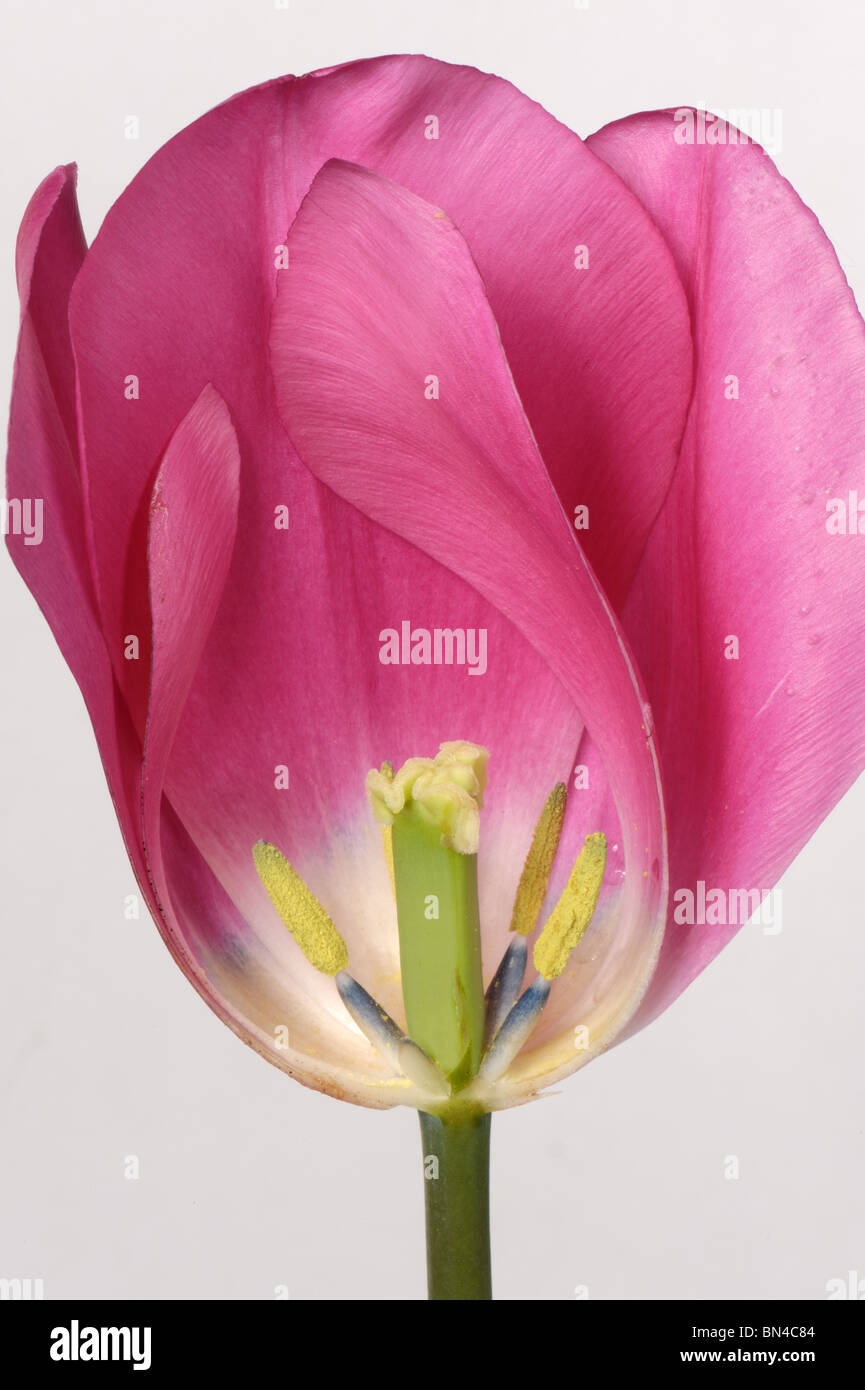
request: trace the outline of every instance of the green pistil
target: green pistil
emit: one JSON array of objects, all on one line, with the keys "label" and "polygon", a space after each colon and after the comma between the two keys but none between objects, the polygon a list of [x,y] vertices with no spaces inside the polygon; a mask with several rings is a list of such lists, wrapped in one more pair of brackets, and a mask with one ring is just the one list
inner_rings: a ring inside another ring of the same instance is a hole
[{"label": "green pistil", "polygon": [[393,862],[398,921],[403,995],[409,1036],[434,1060],[456,1089],[467,1083],[476,1072],[482,1055],[485,1015],[477,886],[477,855],[461,853],[442,845],[442,830],[411,802],[394,818],[392,830]]}]

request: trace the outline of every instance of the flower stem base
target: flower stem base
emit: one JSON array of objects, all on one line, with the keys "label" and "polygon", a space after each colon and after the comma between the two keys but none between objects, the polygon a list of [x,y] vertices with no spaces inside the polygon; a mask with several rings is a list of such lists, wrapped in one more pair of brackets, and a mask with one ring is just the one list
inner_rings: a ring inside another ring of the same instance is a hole
[{"label": "flower stem base", "polygon": [[490,1114],[467,1109],[450,1116],[419,1112],[424,1163],[428,1286],[429,1300],[491,1300],[489,1193]]}]

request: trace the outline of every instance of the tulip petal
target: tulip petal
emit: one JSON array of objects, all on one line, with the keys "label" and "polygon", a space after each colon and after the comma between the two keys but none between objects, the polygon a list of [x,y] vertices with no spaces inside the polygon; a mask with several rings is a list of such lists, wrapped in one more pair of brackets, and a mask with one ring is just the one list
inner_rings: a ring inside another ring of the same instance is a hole
[{"label": "tulip petal", "polygon": [[[644,987],[657,942],[657,920],[665,905],[663,819],[652,744],[645,736],[641,694],[614,619],[562,512],[522,411],[481,282],[463,238],[445,213],[368,170],[333,160],[317,175],[288,236],[291,268],[281,280],[270,334],[276,396],[289,432],[305,464],[335,492],[465,580],[508,618],[570,695],[596,741],[621,820],[625,874],[611,974],[594,1025],[592,1053],[608,1042]],[[533,1055],[511,1095],[537,1090],[540,1056],[553,1075],[565,1074],[582,1060],[561,1037]],[[443,384],[439,399],[427,399],[423,383],[434,367]],[[481,730],[479,736],[496,757],[495,744]]]},{"label": "tulip petal", "polygon": [[159,828],[160,809],[170,751],[198,664],[221,599],[235,540],[239,491],[240,457],[236,438],[225,403],[212,386],[206,386],[172,437],[159,468],[150,505],[148,565],[152,619],[152,652],[148,714],[142,769],[142,832],[149,863],[160,870]]},{"label": "tulip petal", "polygon": [[76,196],[76,166],[60,166],[47,176],[33,196],[24,214],[16,246],[16,277],[23,318],[27,317],[32,324],[62,421],[73,451],[77,444],[74,369],[67,318],[69,295],[87,249],[81,225]]},{"label": "tulip petal", "polygon": [[81,690],[94,727],[108,783],[130,859],[141,882],[145,876],[134,822],[136,741],[123,701],[115,687],[99,621],[86,544],[86,511],[78,472],[74,369],[67,322],[68,294],[86,251],[75,195],[75,167],[66,165],[49,175],[34,194],[21,225],[16,262],[22,314],[11,403],[7,471],[7,498],[41,508],[41,538],[34,528],[29,536],[11,527],[6,541],[12,559],[38,603]]},{"label": "tulip petal", "polygon": [[[269,406],[252,363],[263,361],[263,342],[283,238],[316,171],[332,155],[373,167],[447,209],[467,236],[488,290],[527,412],[569,515],[578,502],[590,507],[586,549],[614,603],[623,597],[672,474],[689,395],[690,347],[686,306],[666,248],[637,201],[580,140],[508,83],[472,69],[407,55],[373,59],[254,89],[211,112],[160,150],[111,210],[91,249],[73,297],[72,322],[78,362],[99,581],[112,652],[119,651],[128,603],[142,602],[117,582],[129,572],[130,537],[143,507],[153,460],[204,383],[211,380],[227,401],[239,428],[258,433]],[[117,674],[135,706],[134,671],[115,657]],[[574,244],[589,246],[590,269],[575,270]],[[123,383],[137,377],[141,396],[127,400]]]},{"label": "tulip petal", "polygon": [[[762,150],[722,124],[720,143],[680,143],[685,125],[669,111],[635,116],[602,129],[588,143],[638,195],[667,239],[691,302],[699,368],[681,461],[665,508],[652,536],[623,617],[649,691],[664,770],[669,820],[672,889],[692,892],[722,890],[711,924],[670,923],[658,971],[633,1026],[646,1022],[670,1004],[734,933],[744,906],[737,893],[770,889],[865,764],[865,647],[859,637],[865,590],[862,535],[829,533],[827,504],[839,498],[846,518],[850,494],[861,488],[865,432],[865,329],[831,244],[815,219]],[[687,897],[672,905],[687,914]]]}]

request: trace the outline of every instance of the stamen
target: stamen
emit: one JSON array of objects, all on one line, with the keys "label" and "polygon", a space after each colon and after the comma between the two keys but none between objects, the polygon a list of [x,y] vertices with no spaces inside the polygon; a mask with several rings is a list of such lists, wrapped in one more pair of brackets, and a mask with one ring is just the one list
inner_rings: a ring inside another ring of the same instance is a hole
[{"label": "stamen", "polygon": [[447,1098],[451,1093],[451,1087],[444,1075],[424,1051],[411,1039],[405,1038],[398,1051],[398,1064],[400,1069],[414,1084],[434,1098]]},{"label": "stamen", "polygon": [[[505,955],[488,992],[488,996],[495,994],[495,1001],[488,1011],[487,1028],[487,1048],[478,1072],[479,1077],[487,1081],[495,1081],[502,1077],[530,1036],[550,994],[552,981],[563,972],[571,952],[582,937],[592,917],[598,899],[606,865],[606,837],[599,832],[587,837],[564,891],[535,944],[533,962],[540,973],[508,1011],[503,1007],[504,988],[512,986],[507,974],[519,968],[521,982],[525,959],[525,943],[522,937],[517,937]],[[508,959],[516,946],[523,946],[523,966],[519,967]],[[497,1019],[506,1014],[498,1028],[489,1020],[492,1013]],[[555,792],[548,800],[545,814],[552,803]]]},{"label": "stamen", "polygon": [[260,840],[253,848],[254,861],[259,876],[277,912],[310,963],[324,975],[335,976],[348,965],[348,952],[345,942],[324,908],[292,866],[276,847]]},{"label": "stamen", "polygon": [[451,1092],[446,1079],[428,1056],[408,1037],[380,1004],[344,969],[334,977],[338,992],[348,1012],[368,1041],[397,1069],[430,1095],[445,1097]]},{"label": "stamen", "polygon": [[488,1081],[496,1081],[504,1074],[533,1031],[549,995],[551,987],[550,982],[539,975],[526,990],[513,1006],[485,1054],[478,1072],[479,1077]]},{"label": "stamen", "polygon": [[528,950],[524,937],[516,936],[511,941],[487,990],[485,998],[486,1008],[485,1045],[488,1049],[518,997],[523,983]]},{"label": "stamen", "polygon": [[540,975],[550,981],[561,975],[567,964],[570,954],[579,942],[590,922],[599,896],[606,864],[607,843],[605,834],[598,832],[588,836],[557,904],[544,927],[534,947],[534,964]]},{"label": "stamen", "polygon": [[560,840],[567,803],[567,789],[565,783],[559,783],[552,790],[539,817],[521,875],[514,903],[510,930],[521,935],[529,935],[534,929],[546,895],[549,878]]},{"label": "stamen", "polygon": [[398,1048],[405,1039],[403,1031],[380,1004],[344,969],[335,976],[335,982],[341,998],[347,1010],[368,1041],[384,1056],[395,1062]]}]

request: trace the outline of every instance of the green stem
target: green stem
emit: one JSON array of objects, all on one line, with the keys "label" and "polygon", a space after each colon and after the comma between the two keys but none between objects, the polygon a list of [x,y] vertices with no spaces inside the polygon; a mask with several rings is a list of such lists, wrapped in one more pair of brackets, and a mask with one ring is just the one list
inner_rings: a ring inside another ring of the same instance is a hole
[{"label": "green stem", "polygon": [[489,1188],[490,1114],[465,1108],[448,1117],[419,1112],[424,1162],[428,1287],[429,1300],[491,1300]]}]

